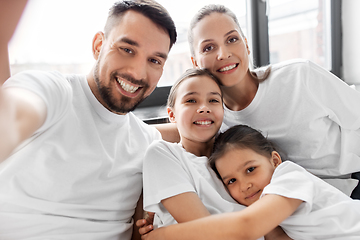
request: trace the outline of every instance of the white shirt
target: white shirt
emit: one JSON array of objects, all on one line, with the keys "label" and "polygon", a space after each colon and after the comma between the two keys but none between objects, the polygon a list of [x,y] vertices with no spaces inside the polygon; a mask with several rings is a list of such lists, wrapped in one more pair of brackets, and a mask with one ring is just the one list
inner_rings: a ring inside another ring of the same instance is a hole
[{"label": "white shirt", "polygon": [[[255,97],[248,107],[240,111],[232,111],[225,107],[224,121],[221,131],[238,124],[246,124],[259,131],[282,150],[284,159],[290,159],[321,178],[349,178],[351,173],[360,171],[360,92],[356,91],[328,71],[309,61],[294,60],[273,65],[272,70],[268,78],[260,83]],[[357,185],[357,180],[348,180],[343,186],[350,186],[343,192],[350,192]],[[259,75],[263,74],[262,70],[258,70]]]},{"label": "white shirt", "polygon": [[262,195],[273,194],[304,201],[294,213],[280,224],[283,229],[291,239],[302,240],[322,239],[325,240],[356,240],[360,239],[360,200],[353,200],[335,188],[308,172],[300,166],[289,161],[285,161],[276,168],[269,185],[264,188]]},{"label": "white shirt", "polygon": [[4,87],[21,87],[37,93],[45,102],[48,109],[47,119],[43,126],[27,141],[18,148],[0,167],[0,239],[29,239],[33,237],[37,239],[88,239],[93,240],[130,239],[132,232],[132,216],[142,189],[142,166],[145,149],[153,140],[162,138],[156,129],[145,124],[131,113],[124,115],[118,115],[109,111],[99,103],[92,93],[85,76],[75,75],[64,76],[58,73],[47,73],[31,71],[16,75],[6,82]]}]

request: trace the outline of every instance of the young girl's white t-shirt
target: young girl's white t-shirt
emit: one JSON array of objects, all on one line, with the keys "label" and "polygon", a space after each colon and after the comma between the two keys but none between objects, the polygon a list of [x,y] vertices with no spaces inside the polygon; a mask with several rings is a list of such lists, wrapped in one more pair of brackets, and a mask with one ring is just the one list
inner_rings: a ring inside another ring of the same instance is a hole
[{"label": "young girl's white t-shirt", "polygon": [[264,188],[262,195],[271,194],[280,195],[288,198],[299,199],[304,201],[294,213],[280,224],[280,225],[290,238],[298,240],[310,240],[314,239],[331,240],[356,240],[360,239],[360,200],[354,200],[349,197],[337,189],[310,173],[300,166],[290,161],[285,161],[276,168],[269,185]]},{"label": "young girl's white t-shirt", "polygon": [[244,206],[240,205],[233,200],[228,193],[221,182],[213,171],[209,166],[207,157],[198,157],[193,154],[188,152],[178,143],[171,143],[161,140],[152,143],[148,149],[145,157],[143,173],[144,201],[144,208],[146,211],[155,212],[157,217],[156,227],[159,227],[177,223],[171,215],[161,204],[161,200],[187,192],[193,192],[197,194],[211,214],[215,214],[227,212],[232,212],[244,209]]}]

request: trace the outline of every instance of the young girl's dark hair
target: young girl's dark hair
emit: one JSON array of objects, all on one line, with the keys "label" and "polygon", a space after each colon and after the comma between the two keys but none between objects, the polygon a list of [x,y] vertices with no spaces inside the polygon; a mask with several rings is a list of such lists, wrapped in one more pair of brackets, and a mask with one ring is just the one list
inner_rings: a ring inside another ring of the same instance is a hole
[{"label": "young girl's dark hair", "polygon": [[220,82],[218,78],[212,74],[206,69],[201,69],[191,68],[193,69],[189,69],[175,82],[171,88],[169,94],[167,104],[168,107],[173,108],[175,104],[177,90],[180,84],[185,80],[193,77],[200,76],[207,76],[215,81],[218,86],[219,86],[221,93],[221,101],[223,95],[222,90],[220,86]]},{"label": "young girl's dark hair", "polygon": [[213,152],[209,159],[209,163],[211,167],[215,172],[220,179],[222,178],[216,168],[215,164],[217,159],[221,158],[227,151],[234,149],[250,149],[259,154],[271,158],[272,152],[276,150],[272,143],[266,138],[258,131],[248,126],[244,125],[237,125],[230,128],[223,133],[220,134],[215,140]]}]

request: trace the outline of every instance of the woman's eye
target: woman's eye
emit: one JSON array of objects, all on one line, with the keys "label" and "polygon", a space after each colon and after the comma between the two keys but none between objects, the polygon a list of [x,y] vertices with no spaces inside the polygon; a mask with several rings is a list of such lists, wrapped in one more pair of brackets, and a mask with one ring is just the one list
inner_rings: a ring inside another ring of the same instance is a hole
[{"label": "woman's eye", "polygon": [[254,171],[255,169],[255,167],[251,167],[247,169],[247,173],[250,173]]},{"label": "woman's eye", "polygon": [[212,46],[206,46],[203,50],[203,52],[208,52],[214,49],[214,47]]},{"label": "woman's eye", "polygon": [[228,185],[233,184],[236,180],[237,179],[233,178],[228,181]]},{"label": "woman's eye", "polygon": [[233,37],[229,39],[228,42],[228,43],[232,43],[237,41],[239,39],[235,37]]}]

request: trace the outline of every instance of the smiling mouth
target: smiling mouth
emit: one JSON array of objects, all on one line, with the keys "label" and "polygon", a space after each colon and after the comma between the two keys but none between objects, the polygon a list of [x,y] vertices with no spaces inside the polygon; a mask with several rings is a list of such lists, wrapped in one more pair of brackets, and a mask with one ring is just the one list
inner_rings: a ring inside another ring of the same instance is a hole
[{"label": "smiling mouth", "polygon": [[117,82],[118,82],[123,90],[129,93],[134,93],[141,87],[134,86],[127,83],[121,80],[120,78],[116,77]]},{"label": "smiling mouth", "polygon": [[251,195],[246,197],[245,199],[250,199],[257,195],[257,194],[261,192],[261,190],[260,190],[256,192]]},{"label": "smiling mouth", "polygon": [[219,69],[218,72],[224,72],[229,71],[234,69],[239,65],[237,64],[233,64],[228,66],[227,66]]},{"label": "smiling mouth", "polygon": [[208,120],[204,120],[202,121],[195,121],[194,124],[199,125],[210,125],[215,122]]}]

